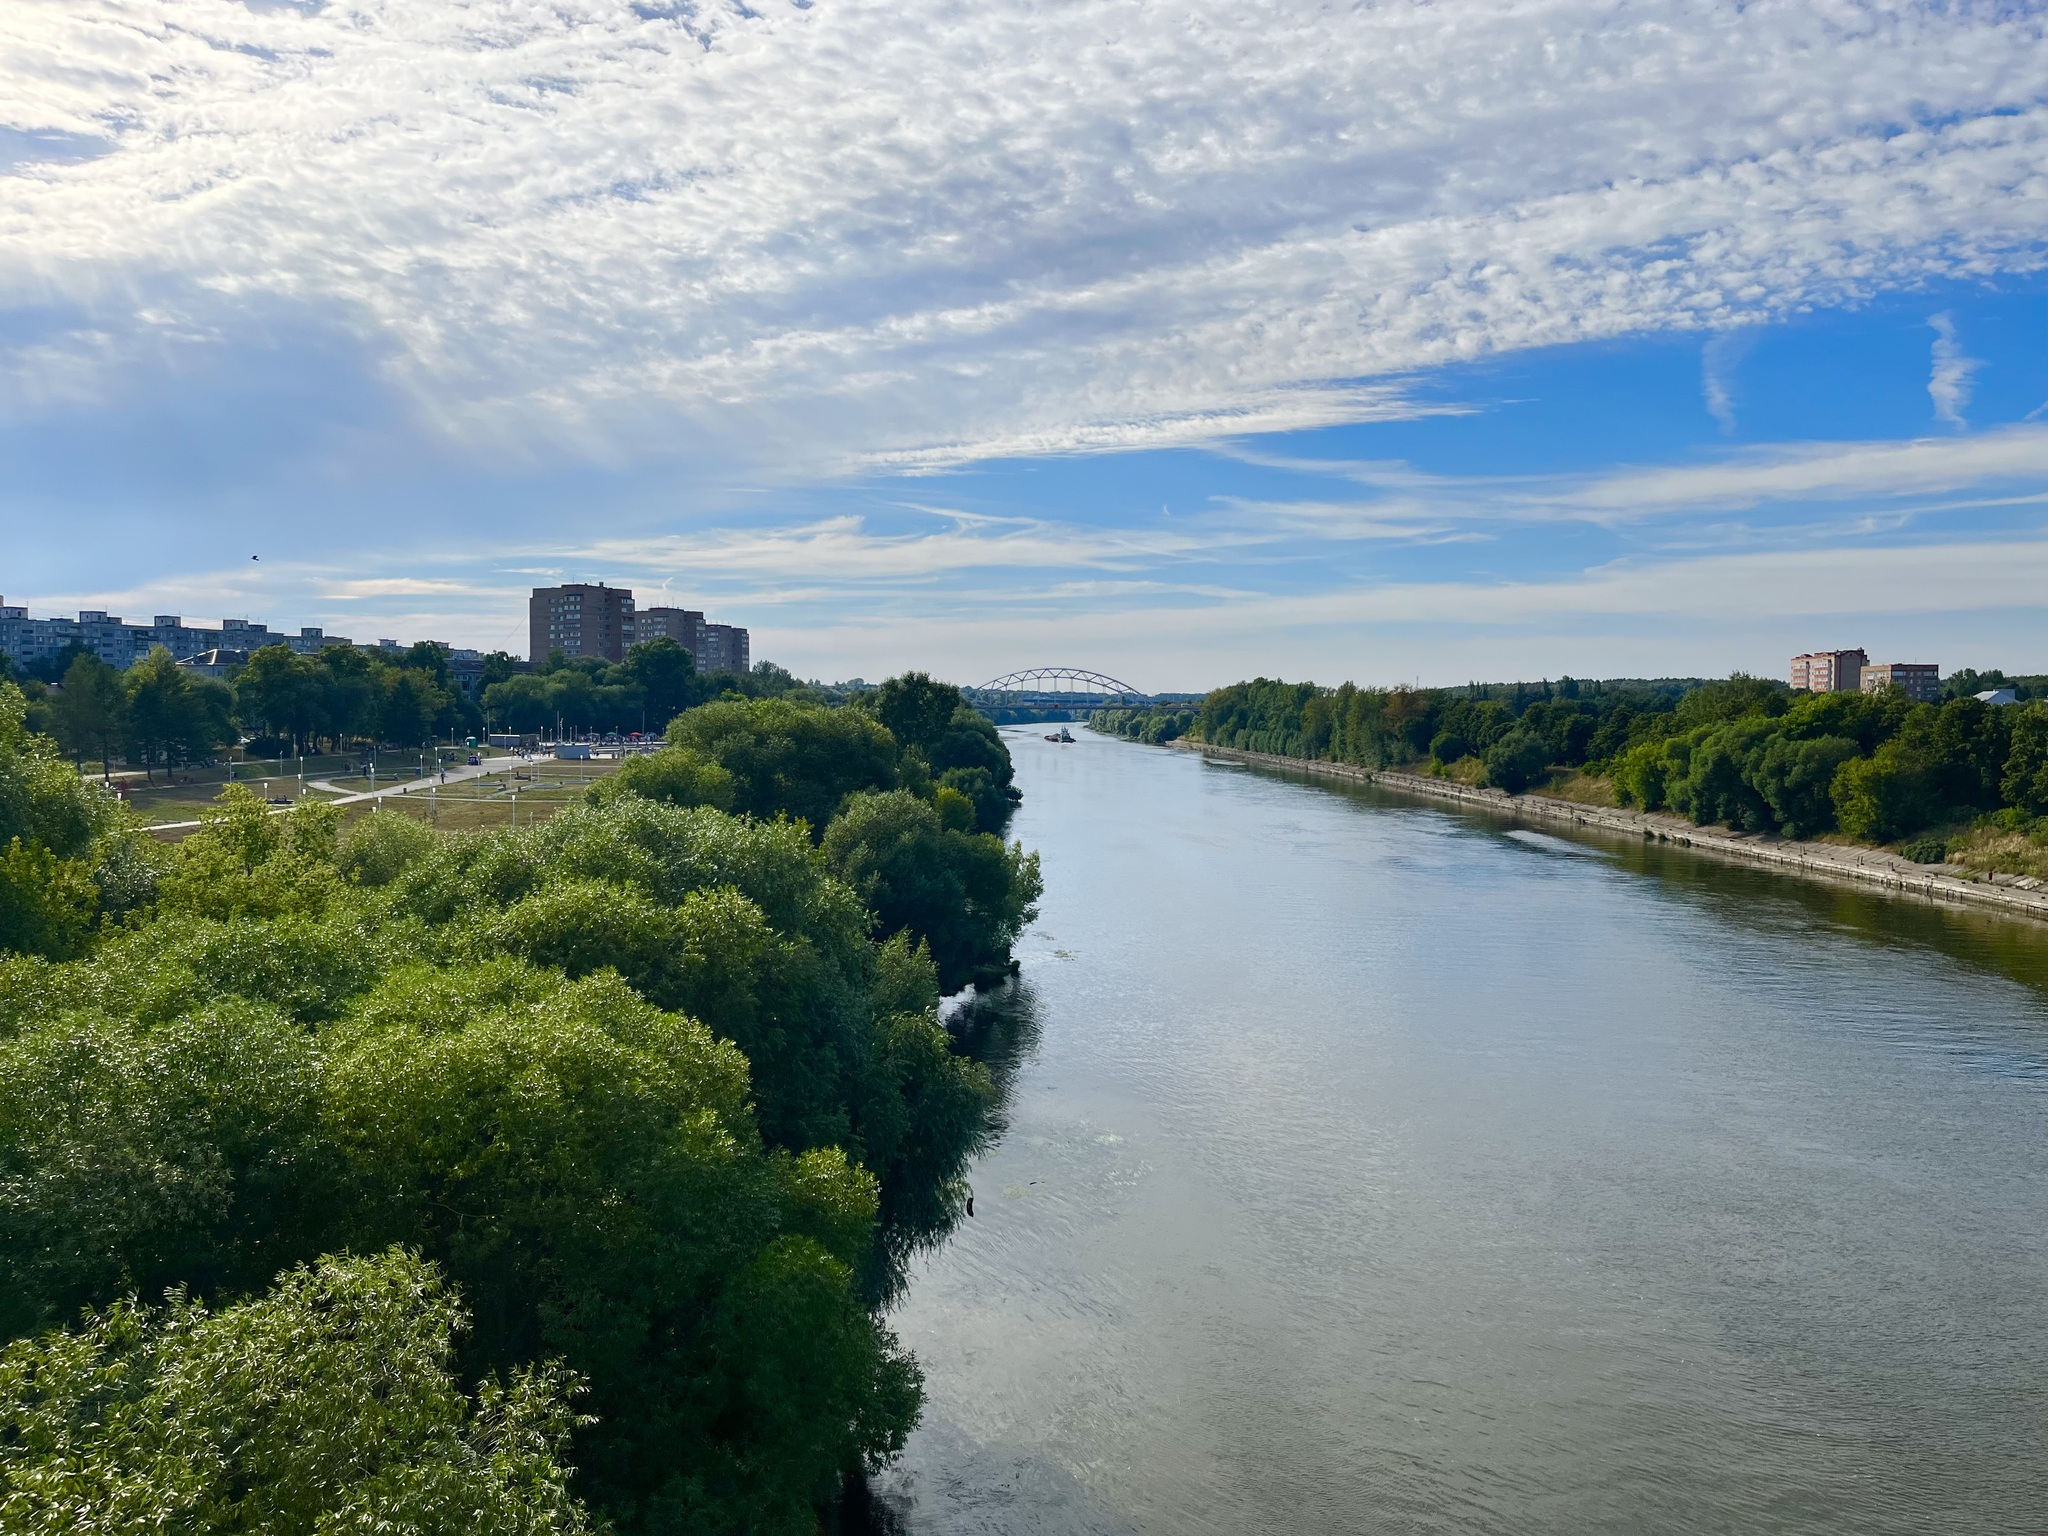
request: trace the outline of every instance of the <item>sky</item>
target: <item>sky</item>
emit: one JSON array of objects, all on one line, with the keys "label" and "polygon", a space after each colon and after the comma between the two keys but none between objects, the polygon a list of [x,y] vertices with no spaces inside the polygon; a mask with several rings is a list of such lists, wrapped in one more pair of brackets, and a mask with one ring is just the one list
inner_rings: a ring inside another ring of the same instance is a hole
[{"label": "sky", "polygon": [[0,11],[0,593],[41,617],[94,607],[522,651],[531,585],[596,579],[752,629],[754,655],[828,681],[922,667],[967,685],[1033,665],[1087,666],[1147,690],[1199,690],[1252,675],[1373,683],[1781,672],[1793,651],[1862,645],[1874,660],[2048,671],[2048,5],[1616,0],[975,0],[10,0]]}]

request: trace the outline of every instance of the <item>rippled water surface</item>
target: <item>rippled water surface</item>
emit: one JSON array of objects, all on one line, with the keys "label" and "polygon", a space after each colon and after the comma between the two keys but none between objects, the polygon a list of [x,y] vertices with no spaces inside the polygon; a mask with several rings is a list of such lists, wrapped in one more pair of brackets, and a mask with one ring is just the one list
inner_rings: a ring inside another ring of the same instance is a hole
[{"label": "rippled water surface", "polygon": [[1027,797],[1015,833],[1042,854],[1048,891],[1015,994],[993,1004],[1017,1053],[1008,1134],[973,1172],[977,1214],[915,1268],[894,1324],[926,1365],[931,1406],[902,1463],[877,1481],[883,1526],[911,1532],[2043,1532],[2048,1509],[2048,930],[1839,891],[1632,843],[1567,840],[1437,808],[1091,736],[1067,748],[1007,732]]}]

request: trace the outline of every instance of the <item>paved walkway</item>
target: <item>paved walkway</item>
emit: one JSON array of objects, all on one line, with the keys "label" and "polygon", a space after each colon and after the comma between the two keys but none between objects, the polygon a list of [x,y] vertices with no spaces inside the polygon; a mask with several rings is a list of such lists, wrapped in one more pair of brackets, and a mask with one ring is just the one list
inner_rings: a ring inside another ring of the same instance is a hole
[{"label": "paved walkway", "polygon": [[[524,759],[504,758],[486,759],[474,766],[464,763],[450,767],[440,775],[405,779],[374,790],[347,791],[328,779],[308,779],[305,786],[335,797],[323,803],[338,805],[354,805],[399,796],[423,794],[433,789],[451,786],[493,774],[554,760],[551,755]],[[201,819],[155,824],[144,829],[153,834],[194,831],[204,824]],[[290,806],[273,807],[272,814],[283,814]]]}]

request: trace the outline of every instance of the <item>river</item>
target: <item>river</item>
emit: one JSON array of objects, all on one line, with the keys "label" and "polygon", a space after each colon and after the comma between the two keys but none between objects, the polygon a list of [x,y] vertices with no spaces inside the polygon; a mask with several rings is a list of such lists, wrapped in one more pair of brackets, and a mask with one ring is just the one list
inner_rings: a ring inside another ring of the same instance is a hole
[{"label": "river", "polygon": [[1784,879],[1668,849],[1518,831],[1482,817],[1091,735],[1066,748],[1008,730],[1026,798],[1014,834],[1043,855],[1047,892],[1014,988],[985,1006],[1011,1051],[1009,1130],[974,1169],[975,1215],[916,1263],[892,1322],[927,1370],[929,1409],[902,1460],[876,1480],[880,1528],[910,1533],[1600,1532],[2041,1532],[2048,1517],[2048,930]]}]

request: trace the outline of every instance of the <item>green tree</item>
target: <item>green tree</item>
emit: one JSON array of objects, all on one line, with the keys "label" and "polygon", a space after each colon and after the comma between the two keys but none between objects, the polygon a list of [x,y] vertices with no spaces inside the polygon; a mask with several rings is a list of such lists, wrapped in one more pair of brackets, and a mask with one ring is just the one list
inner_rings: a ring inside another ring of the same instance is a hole
[{"label": "green tree", "polygon": [[721,766],[733,778],[735,810],[760,817],[783,815],[806,822],[817,837],[851,793],[892,788],[897,782],[897,744],[886,729],[862,712],[778,699],[715,701],[676,718],[667,731],[671,746],[691,750]]},{"label": "green tree", "polygon": [[1772,716],[1784,713],[1792,698],[1787,687],[1773,679],[1761,678],[1738,672],[1725,680],[1711,681],[1688,691],[1679,699],[1676,711],[1678,726],[1683,729],[1735,720],[1753,714]]},{"label": "green tree", "polygon": [[1872,757],[1858,757],[1842,763],[1831,786],[1839,826],[1852,838],[1881,843],[1894,841],[1922,828],[1931,820],[1936,805],[1925,765],[1895,743],[1886,743]]},{"label": "green tree", "polygon": [[336,1063],[330,1113],[364,1193],[359,1242],[416,1242],[458,1281],[475,1308],[473,1366],[488,1370],[557,1355],[588,1376],[594,1425],[580,1440],[579,1465],[593,1501],[628,1527],[655,1531],[814,1532],[816,1502],[849,1467],[893,1453],[914,1420],[919,1394],[915,1368],[859,1303],[852,1277],[875,1219],[873,1182],[839,1157],[812,1157],[804,1171],[761,1156],[752,1137],[744,1058],[696,1024],[599,988],[541,1011],[484,1009],[458,1029],[437,1018],[424,1031],[387,1024]]},{"label": "green tree", "polygon": [[25,843],[17,835],[0,848],[0,954],[9,951],[63,959],[85,952],[100,905],[100,894],[89,863],[62,859],[39,843]]},{"label": "green tree", "polygon": [[722,810],[732,810],[736,796],[733,775],[698,751],[680,747],[666,747],[658,752],[628,758],[613,775],[598,781],[588,793],[593,803],[607,804],[628,793],[655,801],[682,807],[706,805]]},{"label": "green tree", "polygon": [[513,732],[535,735],[553,727],[556,715],[553,691],[548,677],[540,674],[518,674],[490,684],[483,690],[482,701],[487,721]]},{"label": "green tree", "polygon": [[326,738],[335,751],[346,741],[376,730],[378,694],[371,658],[353,646],[337,644],[323,647],[315,659],[319,672],[317,734]]},{"label": "green tree", "polygon": [[643,729],[660,733],[671,720],[698,701],[695,661],[689,652],[669,636],[638,642],[627,651],[625,667],[641,691],[645,716]]},{"label": "green tree", "polygon": [[58,741],[82,768],[85,758],[94,757],[101,763],[104,777],[124,736],[126,726],[127,696],[119,674],[94,654],[84,653],[75,658],[65,673],[61,692],[56,696],[51,709],[51,720]]},{"label": "green tree", "polygon": [[1857,741],[1843,736],[1825,736],[1806,740],[1775,738],[1764,748],[1754,774],[1755,785],[1785,836],[1809,839],[1835,828],[1836,810],[1831,788],[1842,766],[1860,755]]},{"label": "green tree", "polygon": [[168,650],[160,646],[128,673],[128,725],[135,756],[146,766],[161,763],[169,773],[176,766],[219,750],[234,739],[225,689],[178,666]]},{"label": "green tree", "polygon": [[379,735],[384,742],[403,747],[421,746],[430,741],[443,700],[429,673],[421,669],[389,666],[380,680]]},{"label": "green tree", "polygon": [[902,747],[917,749],[930,762],[932,750],[949,730],[956,712],[966,702],[959,688],[933,680],[927,673],[911,672],[886,680],[862,701],[862,707],[874,715]]},{"label": "green tree", "polygon": [[2048,707],[2036,702],[2019,712],[2012,724],[2009,753],[2002,777],[2002,793],[2009,804],[2032,815],[2048,814]]},{"label": "green tree", "polygon": [[553,1367],[522,1368],[466,1398],[453,1375],[454,1347],[467,1319],[433,1267],[400,1250],[363,1258],[331,1258],[285,1273],[268,1295],[215,1312],[177,1292],[161,1310],[122,1300],[88,1316],[79,1330],[17,1341],[0,1354],[0,1530],[70,1532],[319,1535],[469,1536],[472,1532],[565,1536],[590,1528],[561,1459],[576,1421],[568,1407],[575,1380]]},{"label": "green tree", "polygon": [[1541,736],[1530,730],[1518,729],[1505,734],[1486,750],[1484,760],[1487,783],[1511,794],[1520,794],[1544,774],[1550,762],[1550,748]]},{"label": "green tree", "polygon": [[120,813],[111,798],[90,784],[58,756],[54,742],[27,730],[28,703],[22,691],[10,683],[0,683],[0,845],[15,839],[50,850],[62,859],[86,857],[95,840],[114,829]]},{"label": "green tree", "polygon": [[237,715],[247,725],[290,740],[294,751],[303,753],[321,718],[322,680],[318,664],[283,645],[269,645],[255,650],[234,681]]},{"label": "green tree", "polygon": [[974,981],[989,982],[1005,972],[1016,937],[1033,917],[1042,888],[1036,857],[1005,845],[995,836],[947,829],[933,804],[900,791],[856,794],[828,828],[822,845],[828,862],[869,904],[882,935],[904,934],[930,948],[941,987],[950,993]]}]

